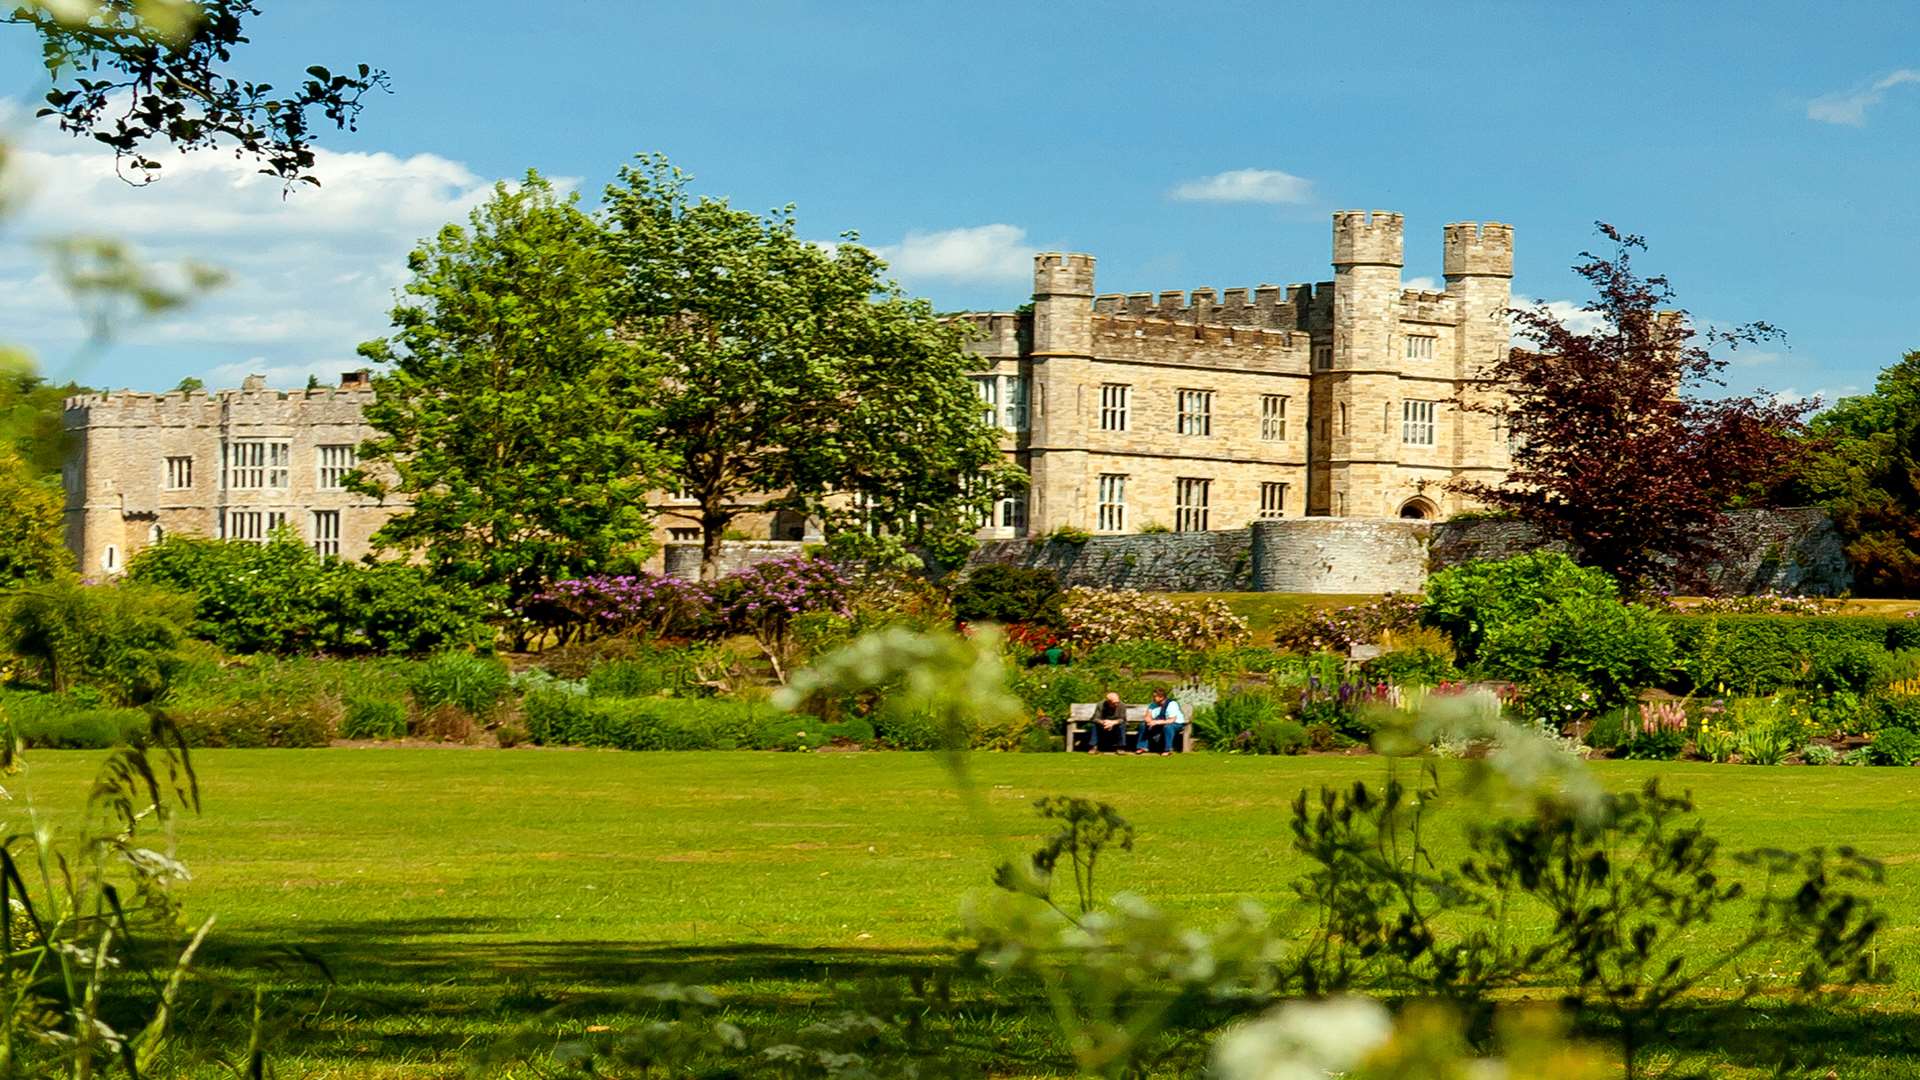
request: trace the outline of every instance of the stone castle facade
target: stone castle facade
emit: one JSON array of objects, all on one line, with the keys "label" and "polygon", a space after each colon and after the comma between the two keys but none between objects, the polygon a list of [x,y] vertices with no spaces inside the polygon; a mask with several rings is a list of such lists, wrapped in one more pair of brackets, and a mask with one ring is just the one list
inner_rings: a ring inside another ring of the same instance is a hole
[{"label": "stone castle facade", "polygon": [[284,524],[321,552],[354,560],[370,551],[370,536],[395,511],[371,498],[347,491],[340,481],[356,463],[357,446],[375,433],[363,422],[362,409],[373,397],[364,372],[343,376],[340,388],[287,392],[268,390],[260,378],[251,376],[239,390],[144,393],[126,391],[68,398],[64,420],[71,447],[65,473],[67,539],[84,575],[119,573],[135,552],[171,533],[261,541]]},{"label": "stone castle facade", "polygon": [[[1287,516],[1442,518],[1467,507],[1446,485],[1461,476],[1499,482],[1509,461],[1495,415],[1460,408],[1480,395],[1473,377],[1506,350],[1513,232],[1506,224],[1455,223],[1443,228],[1444,292],[1403,289],[1403,222],[1399,213],[1346,211],[1333,215],[1332,280],[1310,285],[1099,295],[1091,254],[1036,255],[1031,312],[966,314],[980,333],[971,347],[989,367],[975,379],[984,417],[1002,430],[1002,449],[1032,477],[1029,491],[1000,502],[982,537],[1042,536],[1064,527],[1096,534],[1220,531]],[[255,540],[286,524],[321,552],[355,560],[370,551],[370,537],[398,508],[346,491],[340,482],[370,430],[361,413],[373,394],[364,373],[350,373],[338,388],[279,393],[252,377],[238,391],[86,394],[68,400],[67,534],[84,574],[117,573],[137,550],[172,532]],[[702,538],[685,499],[657,492],[652,508],[662,549],[654,565],[683,569]],[[790,542],[820,538],[817,525],[796,514],[749,512],[735,522],[750,539]]]},{"label": "stone castle facade", "polygon": [[1032,478],[1028,493],[1002,502],[985,536],[1041,536],[1063,527],[1099,534],[1234,529],[1259,520],[1297,516],[1441,518],[1469,507],[1446,486],[1461,477],[1500,482],[1508,465],[1508,446],[1495,414],[1462,409],[1461,402],[1492,403],[1474,379],[1506,351],[1513,245],[1510,225],[1456,222],[1442,230],[1444,292],[1403,289],[1403,221],[1400,213],[1346,211],[1333,215],[1332,282],[1224,290],[1098,295],[1092,255],[1047,253],[1036,256],[1031,313],[970,314],[980,333],[974,347],[992,366],[977,382],[984,413],[1003,430],[1003,448]]}]

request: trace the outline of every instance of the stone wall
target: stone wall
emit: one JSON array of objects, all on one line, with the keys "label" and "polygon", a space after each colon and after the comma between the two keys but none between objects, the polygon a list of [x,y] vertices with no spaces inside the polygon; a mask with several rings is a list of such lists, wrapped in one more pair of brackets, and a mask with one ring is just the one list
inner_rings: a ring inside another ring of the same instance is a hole
[{"label": "stone wall", "polygon": [[[1675,592],[1687,595],[1750,595],[1768,592],[1802,595],[1836,595],[1851,589],[1853,581],[1840,534],[1824,510],[1809,507],[1732,512],[1720,538],[1727,556],[1703,566],[1683,568],[1675,583]],[[1431,566],[1438,569],[1476,559],[1499,559],[1542,548],[1567,549],[1565,545],[1546,543],[1532,526],[1513,520],[1475,520],[1435,524],[1429,548]]]},{"label": "stone wall", "polygon": [[[1080,544],[1033,540],[1004,540],[982,543],[968,565],[1003,564],[1053,569],[1065,584],[1158,591],[1265,591],[1332,594],[1419,592],[1428,573],[1474,559],[1498,559],[1546,547],[1536,530],[1520,522],[1492,519],[1446,522],[1350,518],[1293,518],[1259,522],[1246,530],[1097,537]],[[1732,513],[1724,535],[1729,557],[1681,577],[1677,591],[1688,594],[1733,595],[1769,592],[1834,596],[1852,587],[1840,536],[1822,510],[1805,508]]]},{"label": "stone wall", "polygon": [[1035,540],[1004,540],[983,542],[970,557],[968,566],[998,564],[1052,569],[1066,585],[1181,592],[1204,591],[1245,591],[1253,589],[1250,530],[1146,534],[1095,537],[1082,543]]},{"label": "stone wall", "polygon": [[[719,554],[719,567],[721,576],[764,562],[799,554],[806,545],[802,542],[765,540],[761,541],[722,541]],[[666,543],[661,549],[663,574],[688,581],[697,581],[700,576],[702,545],[698,543]]]},{"label": "stone wall", "polygon": [[1421,591],[1427,571],[1426,544],[1431,527],[1428,522],[1399,519],[1301,518],[1256,523],[1251,532],[1252,588],[1257,591],[1333,594],[1359,594]]}]

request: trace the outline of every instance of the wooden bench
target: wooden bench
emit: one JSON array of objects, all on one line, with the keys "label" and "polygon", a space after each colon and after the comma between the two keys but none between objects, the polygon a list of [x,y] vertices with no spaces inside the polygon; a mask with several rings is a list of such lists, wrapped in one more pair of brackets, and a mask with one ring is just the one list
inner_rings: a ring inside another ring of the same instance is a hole
[{"label": "wooden bench", "polygon": [[[1075,736],[1084,730],[1089,732],[1089,738],[1093,738],[1090,729],[1094,726],[1093,715],[1098,703],[1072,703],[1065,729],[1065,749],[1069,752],[1074,752]],[[1136,731],[1138,738],[1144,738],[1148,707],[1144,705],[1127,705],[1125,726]],[[1181,725],[1178,738],[1180,752],[1192,752],[1192,725],[1189,718],[1188,722]]]}]

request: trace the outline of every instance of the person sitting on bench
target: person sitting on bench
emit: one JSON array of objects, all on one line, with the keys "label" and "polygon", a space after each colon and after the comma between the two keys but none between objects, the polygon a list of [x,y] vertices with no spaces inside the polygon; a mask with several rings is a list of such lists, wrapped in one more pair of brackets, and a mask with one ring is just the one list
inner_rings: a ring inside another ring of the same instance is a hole
[{"label": "person sitting on bench", "polygon": [[1123,752],[1126,748],[1127,724],[1127,708],[1116,692],[1108,692],[1102,701],[1097,704],[1092,715],[1093,725],[1093,738],[1089,752],[1095,754],[1106,752]]},{"label": "person sitting on bench", "polygon": [[1151,750],[1167,757],[1181,745],[1180,736],[1187,721],[1178,703],[1171,699],[1165,689],[1156,688],[1152,693],[1152,702],[1148,705],[1146,718],[1136,753],[1145,754]]}]

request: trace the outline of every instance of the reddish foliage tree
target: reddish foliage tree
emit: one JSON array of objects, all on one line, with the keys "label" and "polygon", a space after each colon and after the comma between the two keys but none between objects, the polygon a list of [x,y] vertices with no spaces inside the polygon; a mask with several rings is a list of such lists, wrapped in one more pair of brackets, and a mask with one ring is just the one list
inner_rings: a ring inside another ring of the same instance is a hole
[{"label": "reddish foliage tree", "polygon": [[1532,523],[1549,537],[1572,545],[1584,563],[1604,569],[1635,589],[1670,582],[1677,568],[1724,553],[1718,537],[1728,506],[1763,491],[1787,472],[1802,449],[1798,441],[1810,404],[1781,402],[1765,393],[1708,397],[1690,391],[1719,386],[1727,361],[1712,355],[1713,346],[1732,349],[1781,336],[1765,322],[1697,333],[1673,303],[1674,294],[1665,276],[1642,277],[1632,268],[1632,251],[1646,249],[1643,238],[1597,222],[1598,231],[1616,246],[1611,258],[1584,252],[1574,269],[1597,294],[1582,310],[1595,318],[1595,328],[1579,333],[1545,305],[1509,310],[1517,337],[1526,343],[1476,375],[1474,395],[1463,395],[1462,409],[1498,414],[1511,434],[1512,464],[1504,484],[1458,480],[1453,489]]}]

